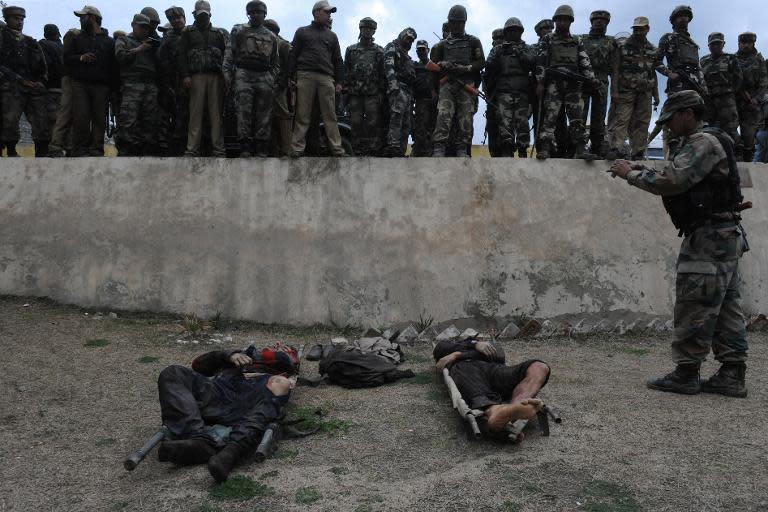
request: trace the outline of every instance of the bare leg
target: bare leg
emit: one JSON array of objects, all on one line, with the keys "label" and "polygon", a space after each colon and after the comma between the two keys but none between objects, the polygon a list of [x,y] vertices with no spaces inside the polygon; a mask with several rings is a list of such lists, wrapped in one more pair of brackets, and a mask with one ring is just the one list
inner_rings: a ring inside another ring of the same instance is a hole
[{"label": "bare leg", "polygon": [[533,418],[544,405],[543,401],[534,398],[547,380],[550,369],[545,363],[535,362],[528,367],[525,378],[517,385],[513,391],[511,403],[494,405],[486,409],[485,413],[488,420],[488,428],[494,431],[500,431],[509,423],[522,419],[527,420]]},{"label": "bare leg", "polygon": [[533,362],[528,368],[526,372],[526,376],[514,389],[512,395],[511,403],[517,403],[528,398],[535,398],[541,389],[549,376],[550,370],[548,366],[541,362]]}]

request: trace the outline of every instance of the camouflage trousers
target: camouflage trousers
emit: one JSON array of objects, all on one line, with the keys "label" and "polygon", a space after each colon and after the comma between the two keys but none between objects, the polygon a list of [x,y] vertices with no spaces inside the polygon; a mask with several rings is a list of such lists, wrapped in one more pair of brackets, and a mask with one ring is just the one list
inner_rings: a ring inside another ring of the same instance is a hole
[{"label": "camouflage trousers", "polygon": [[434,145],[446,146],[449,141],[453,124],[456,124],[456,136],[454,143],[458,146],[466,146],[471,145],[474,113],[476,108],[476,103],[471,95],[464,88],[462,84],[447,82],[441,85],[439,94],[436,121],[432,139]]},{"label": "camouflage trousers", "polygon": [[740,139],[738,131],[739,123],[739,114],[734,94],[723,94],[725,95],[710,96],[708,102],[708,116],[707,120],[711,126],[716,126],[728,134],[732,139],[736,145],[740,145]]},{"label": "camouflage trousers", "polygon": [[290,156],[293,124],[293,113],[288,101],[288,91],[286,87],[282,86],[276,86],[274,96],[273,112],[272,131],[270,139],[271,156]]},{"label": "camouflage trousers", "polygon": [[739,98],[737,101],[739,124],[740,139],[744,149],[744,161],[750,161],[755,149],[755,136],[758,129],[761,125],[763,121],[762,113],[759,107],[754,106]]},{"label": "camouflage trousers", "polygon": [[349,95],[347,99],[347,105],[351,130],[353,151],[357,156],[368,155],[377,155],[381,147],[381,135],[383,131],[382,122],[382,109],[381,95]]},{"label": "camouflage trousers", "polygon": [[165,140],[167,141],[168,155],[173,156],[182,156],[187,146],[187,140],[189,120],[189,95],[188,90],[179,85],[175,88],[173,97],[170,99],[167,109],[169,115],[166,130]]},{"label": "camouflage trousers", "polygon": [[611,148],[623,153],[625,141],[629,135],[630,147],[630,156],[644,154],[647,145],[648,131],[652,114],[652,91],[648,90],[643,91],[638,89],[620,88],[618,99],[612,103],[611,107],[613,122],[610,144]]},{"label": "camouflage trousers", "polygon": [[269,72],[260,72],[241,69],[236,69],[234,83],[234,90],[237,113],[237,128],[238,138],[243,151],[250,151],[253,144],[260,146],[259,151],[267,151],[266,145],[270,138],[272,113],[274,98],[274,76]]},{"label": "camouflage trousers", "polygon": [[499,132],[498,111],[494,106],[488,105],[484,117],[486,118],[485,133],[487,137],[488,144],[487,145],[491,157],[498,157],[502,156],[501,144],[501,140]]},{"label": "camouflage trousers", "polygon": [[583,109],[582,118],[586,127],[589,118],[589,132],[588,137],[591,142],[592,153],[599,154],[604,154],[607,146],[606,131],[606,118],[608,103],[608,79],[597,87],[590,85],[585,87],[582,93]]},{"label": "camouflage trousers", "polygon": [[677,363],[699,363],[705,360],[711,348],[716,360],[723,362],[741,362],[747,359],[746,321],[741,306],[739,260],[745,243],[742,230],[731,222],[725,225],[703,226],[684,239],[677,264],[676,299],[674,314],[674,340],[672,344],[673,359]]},{"label": "camouflage trousers", "polygon": [[434,99],[430,98],[420,98],[415,100],[414,116],[412,124],[413,126],[412,132],[413,144],[411,156],[416,157],[428,157],[432,155],[432,133],[434,133],[436,113],[436,103]]},{"label": "camouflage trousers", "polygon": [[154,83],[140,82],[125,82],[121,90],[122,98],[117,119],[118,128],[115,137],[120,156],[135,156],[154,155],[158,153],[158,142],[157,138],[159,122],[158,88]]},{"label": "camouflage trousers", "polygon": [[46,141],[51,141],[53,134],[53,129],[56,123],[58,111],[61,103],[62,95],[62,89],[48,89],[46,93],[46,114],[45,118],[44,129],[41,135],[41,140]]},{"label": "camouflage trousers", "polygon": [[510,93],[498,93],[495,97],[497,109],[497,120],[502,154],[506,155],[517,149],[525,149],[530,144],[530,127],[528,121],[528,116],[530,108],[530,102],[526,92]]},{"label": "camouflage trousers", "polygon": [[547,141],[551,146],[555,139],[555,131],[558,123],[558,119],[562,106],[564,108],[570,139],[575,145],[585,145],[587,140],[583,118],[583,104],[581,92],[577,86],[562,80],[550,81],[546,86],[543,107],[543,117],[541,125],[541,141]]},{"label": "camouflage trousers", "polygon": [[411,123],[413,110],[413,98],[411,92],[402,87],[396,92],[388,94],[389,110],[389,124],[386,139],[386,145],[389,156],[405,156],[408,142],[408,138],[411,132]]},{"label": "camouflage trousers", "polygon": [[32,126],[32,137],[34,141],[49,141],[51,136],[47,116],[47,93],[46,89],[34,90],[10,80],[5,80],[0,85],[0,103],[2,107],[1,117],[2,123],[2,142],[9,147],[16,144],[20,138],[19,123],[23,112]]}]

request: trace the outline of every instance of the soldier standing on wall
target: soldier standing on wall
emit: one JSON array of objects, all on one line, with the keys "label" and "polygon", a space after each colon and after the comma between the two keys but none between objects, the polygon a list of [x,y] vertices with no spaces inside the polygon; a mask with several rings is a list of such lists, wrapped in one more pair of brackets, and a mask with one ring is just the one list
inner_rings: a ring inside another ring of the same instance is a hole
[{"label": "soldier standing on wall", "polygon": [[373,41],[378,24],[372,18],[366,17],[359,21],[359,42],[346,48],[344,61],[345,73],[344,91],[347,96],[349,117],[351,126],[352,144],[355,155],[361,156],[365,155],[374,156],[380,153],[382,128],[382,86],[386,81],[384,70],[384,49]]},{"label": "soldier standing on wall", "polygon": [[599,85],[593,74],[590,61],[581,39],[570,34],[570,27],[574,20],[573,10],[568,4],[558,7],[553,18],[555,25],[555,32],[545,37],[541,43],[541,49],[536,73],[537,77],[537,97],[544,97],[542,102],[540,148],[537,154],[538,159],[547,159],[553,149],[555,138],[555,130],[561,108],[564,104],[569,125],[570,137],[576,145],[575,158],[591,160],[595,157],[586,150],[586,134],[583,118],[583,103],[581,95],[581,83],[588,82],[595,86]]},{"label": "soldier standing on wall", "polygon": [[254,0],[247,4],[246,9],[249,20],[247,24],[235,25],[231,32],[231,42],[225,54],[223,66],[224,79],[228,89],[233,88],[237,113],[237,129],[241,158],[269,156],[269,148],[275,85],[275,80],[279,73],[278,38],[263,24],[267,14],[267,5],[259,0]]},{"label": "soldier standing on wall", "polygon": [[162,43],[157,53],[161,64],[162,83],[167,92],[160,98],[168,103],[164,106],[168,120],[162,123],[160,128],[166,130],[164,138],[167,142],[169,156],[182,156],[186,148],[189,118],[189,91],[183,87],[181,74],[179,66],[179,57],[181,34],[186,24],[186,17],[183,8],[174,6],[164,11],[170,25],[165,29]]},{"label": "soldier standing on wall", "polygon": [[293,105],[289,98],[288,79],[288,59],[291,49],[290,43],[279,35],[280,27],[275,20],[269,19],[264,21],[264,26],[273,32],[278,39],[279,73],[276,79],[274,95],[272,133],[270,146],[272,147],[271,156],[289,156],[290,154],[293,119]]},{"label": "soldier standing on wall", "polygon": [[730,136],[738,148],[742,147],[738,132],[739,123],[738,110],[736,102],[736,93],[741,87],[743,76],[740,64],[734,55],[724,53],[725,39],[723,33],[713,32],[708,36],[708,45],[711,53],[703,57],[700,63],[706,86],[709,92],[708,113],[706,118],[710,126],[717,126]]},{"label": "soldier standing on wall", "polygon": [[[500,138],[498,124],[498,114],[496,106],[496,102],[493,98],[493,93],[489,87],[487,81],[487,69],[483,71],[482,82],[483,89],[489,99],[491,104],[487,104],[485,113],[486,123],[485,132],[488,138],[488,146],[489,152],[492,157],[497,157],[501,156]],[[492,36],[492,48],[488,56],[488,61],[495,48],[503,45],[504,39],[504,28],[493,29]]]},{"label": "soldier standing on wall", "polygon": [[50,131],[44,127],[47,123],[46,108],[46,91],[47,71],[45,58],[42,50],[36,39],[23,34],[24,22],[26,15],[25,9],[9,5],[1,10],[7,26],[0,30],[0,63],[5,68],[0,71],[0,92],[2,108],[2,138],[9,157],[17,157],[16,146],[20,138],[19,123],[22,113],[26,114],[27,118],[32,126],[32,136],[35,143],[35,156],[44,156],[47,152]]},{"label": "soldier standing on wall", "polygon": [[59,29],[55,24],[45,24],[44,29],[44,38],[38,41],[45,57],[48,77],[46,84],[46,115],[44,125],[45,130],[42,138],[40,152],[43,156],[48,156],[49,146],[56,121],[57,114],[61,102],[62,92],[62,79],[64,74],[63,57],[63,46]]},{"label": "soldier standing on wall", "polygon": [[387,95],[389,107],[389,119],[384,156],[391,157],[405,157],[408,139],[411,131],[411,122],[413,110],[413,95],[412,90],[415,74],[413,63],[408,53],[417,36],[416,31],[410,27],[403,30],[394,41],[390,42],[384,49],[384,68],[387,86]]},{"label": "soldier standing on wall", "polygon": [[756,50],[755,45],[757,36],[749,31],[739,35],[739,49],[736,55],[743,73],[743,82],[741,88],[736,96],[740,126],[741,141],[743,146],[742,159],[747,162],[752,161],[755,148],[755,135],[762,122],[763,116],[761,105],[768,101],[768,70],[763,56]]},{"label": "soldier standing on wall", "polygon": [[432,155],[431,139],[434,128],[436,114],[437,96],[431,74],[426,68],[429,58],[429,43],[425,40],[419,40],[416,44],[416,49],[418,60],[414,62],[415,78],[413,89],[414,100],[415,104],[412,135],[413,139],[411,157],[426,157]]},{"label": "soldier standing on wall", "polygon": [[586,125],[589,115],[589,138],[591,142],[591,152],[601,158],[605,156],[607,149],[606,130],[605,121],[608,103],[609,77],[613,70],[616,48],[616,42],[614,37],[606,35],[607,28],[611,18],[610,12],[603,10],[598,10],[591,13],[590,18],[591,28],[589,34],[583,35],[582,39],[594,73],[599,84],[585,84],[582,95],[584,103],[583,110],[583,120]]},{"label": "soldier standing on wall", "polygon": [[507,20],[504,30],[504,43],[490,51],[486,69],[486,79],[490,95],[497,107],[497,124],[499,128],[501,156],[510,157],[517,151],[519,158],[526,158],[530,137],[529,119],[530,99],[528,95],[530,80],[530,73],[534,70],[535,58],[531,50],[521,39],[524,29],[519,19],[514,17]]},{"label": "soldier standing on wall", "polygon": [[[544,98],[537,98],[537,83],[535,73],[531,73],[529,93],[529,98],[531,98],[531,112],[528,117],[532,117],[535,144],[537,152],[539,148],[538,144],[540,133],[539,110],[539,106]],[[531,51],[535,59],[539,59],[541,52],[542,43],[545,36],[551,33],[554,29],[554,22],[550,19],[544,19],[535,24],[534,29],[539,40],[530,46]]]},{"label": "soldier standing on wall", "polygon": [[450,35],[441,45],[436,45],[433,49],[433,58],[441,68],[443,78],[439,87],[438,111],[435,130],[433,136],[433,156],[445,156],[452,126],[456,122],[457,130],[455,143],[457,156],[465,156],[471,145],[473,119],[476,104],[472,95],[466,90],[465,86],[479,80],[479,75],[485,64],[485,58],[480,39],[465,32],[467,17],[466,9],[460,5],[454,5],[449,12],[448,19]]},{"label": "soldier standing on wall", "polygon": [[[747,397],[745,380],[747,349],[745,317],[740,305],[740,288],[739,259],[748,248],[739,213],[742,199],[735,161],[730,165],[732,146],[727,136],[701,132],[699,127],[706,110],[704,100],[694,91],[682,91],[670,95],[657,122],[669,125],[670,132],[681,141],[678,147],[672,149],[669,162],[661,172],[618,159],[611,168],[611,172],[634,186],[662,197],[665,208],[684,238],[678,259],[675,309],[674,313],[675,335],[672,348],[676,369],[668,375],[648,381],[648,387],[655,390],[697,395],[700,391],[738,397]],[[700,367],[711,349],[722,366],[715,375],[704,382],[700,382]]]}]

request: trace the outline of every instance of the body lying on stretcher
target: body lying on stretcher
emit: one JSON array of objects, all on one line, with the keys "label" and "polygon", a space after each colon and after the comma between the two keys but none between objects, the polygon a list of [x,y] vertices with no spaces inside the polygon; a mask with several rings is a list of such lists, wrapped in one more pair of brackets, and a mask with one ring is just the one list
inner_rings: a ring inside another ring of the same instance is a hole
[{"label": "body lying on stretcher", "polygon": [[512,425],[521,420],[526,421],[535,417],[545,409],[544,402],[536,397],[549,379],[550,367],[540,360],[528,360],[513,366],[507,366],[503,348],[497,342],[472,340],[458,341],[443,340],[437,343],[433,351],[437,369],[442,373],[451,394],[453,405],[469,424],[474,434],[500,439],[511,439],[516,442],[522,441],[523,434]]}]

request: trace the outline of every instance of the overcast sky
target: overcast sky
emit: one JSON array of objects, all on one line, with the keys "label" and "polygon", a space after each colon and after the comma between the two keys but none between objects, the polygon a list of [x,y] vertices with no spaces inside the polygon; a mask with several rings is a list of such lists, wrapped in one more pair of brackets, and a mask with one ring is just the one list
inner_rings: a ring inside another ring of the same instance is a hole
[{"label": "overcast sky", "polygon": [[[342,50],[357,40],[359,20],[368,15],[378,22],[377,42],[383,46],[405,27],[412,26],[420,38],[434,44],[445,20],[449,9],[456,2],[449,0],[340,0],[331,4],[338,7],[333,27],[340,39]],[[764,25],[764,9],[756,8],[757,2],[745,0],[716,1],[708,0],[691,4],[694,11],[694,18],[690,27],[692,35],[702,48],[701,55],[708,53],[706,46],[707,35],[716,30],[726,35],[726,52],[736,52],[738,33],[748,30],[758,33],[758,49],[764,52],[768,49],[768,32],[761,34],[760,23]],[[487,56],[490,46],[490,36],[493,29],[502,27],[506,19],[512,16],[520,18],[526,28],[522,39],[531,44],[537,40],[533,27],[539,19],[550,18],[561,2],[544,0],[468,0],[462,4],[468,9],[467,32],[481,38]],[[619,4],[595,0],[584,0],[572,4],[577,18],[572,27],[572,33],[586,33],[589,29],[589,13],[598,9],[609,10],[613,16],[607,32],[612,35],[629,32],[634,16],[647,16],[652,27],[648,38],[656,45],[661,35],[670,30],[668,17],[677,2],[650,2],[646,0],[624,0]],[[42,37],[42,26],[47,23],[56,23],[63,33],[68,28],[80,26],[72,11],[82,8],[82,4],[69,1],[29,0],[16,3],[28,9],[25,32],[37,38]],[[266,0],[269,17],[279,21],[282,37],[291,40],[295,29],[310,22],[313,0],[272,1]],[[145,5],[140,1],[114,0],[102,3],[97,0],[90,0],[102,12],[104,25],[112,32],[117,29],[130,30],[131,17]],[[213,24],[229,30],[234,24],[246,22],[245,1],[211,0]],[[192,22],[193,1],[185,0],[178,4],[187,12],[188,23]],[[482,139],[483,123],[480,110],[476,124],[476,142]],[[163,12],[170,5],[150,4],[160,12],[162,22],[166,21]],[[15,2],[6,0],[10,6]],[[415,59],[415,46],[412,55]]]}]

